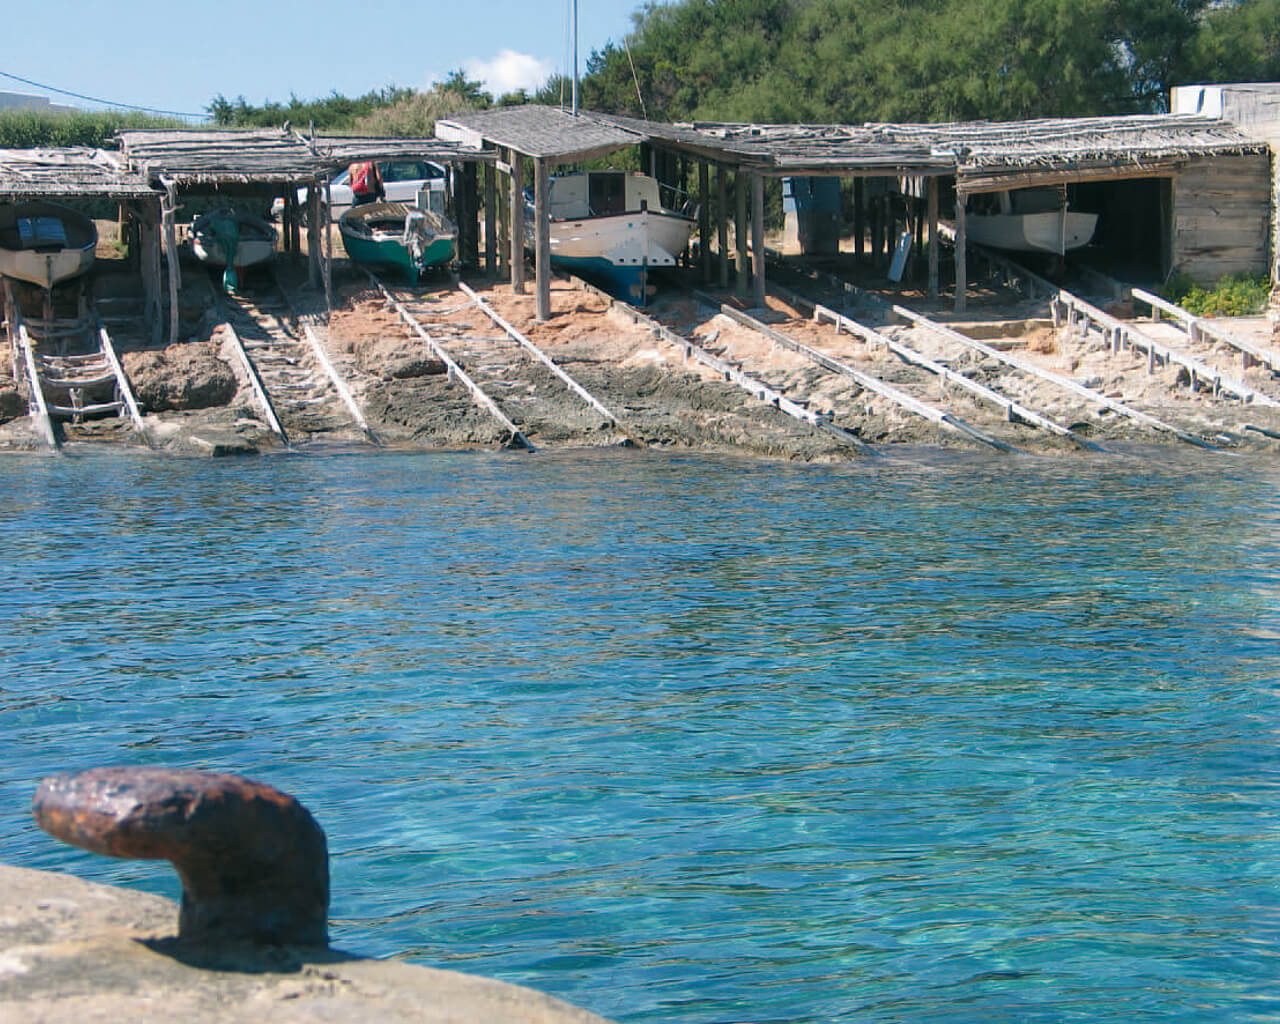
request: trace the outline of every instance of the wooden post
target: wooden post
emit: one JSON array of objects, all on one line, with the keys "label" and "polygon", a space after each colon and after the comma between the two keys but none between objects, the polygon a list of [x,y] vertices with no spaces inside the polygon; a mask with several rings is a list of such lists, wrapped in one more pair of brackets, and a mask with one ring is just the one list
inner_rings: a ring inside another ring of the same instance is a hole
[{"label": "wooden post", "polygon": [[484,168],[484,219],[485,265],[488,276],[493,278],[497,273],[497,250],[495,201],[496,197],[495,169],[492,163],[485,163]]},{"label": "wooden post", "polygon": [[322,247],[320,229],[320,194],[318,185],[313,181],[308,187],[307,195],[308,235],[308,252],[309,276],[312,287],[319,287],[322,282],[321,278],[320,259]]},{"label": "wooden post", "polygon": [[711,248],[710,173],[709,165],[704,159],[698,162],[699,180],[699,258],[703,283],[710,283],[712,277]]},{"label": "wooden post", "polygon": [[853,201],[854,205],[853,216],[854,246],[855,262],[858,266],[863,262],[864,252],[864,237],[866,228],[864,210],[864,182],[862,177],[854,178]]},{"label": "wooden post", "polygon": [[145,199],[134,206],[139,236],[140,264],[144,295],[144,318],[153,344],[158,344],[163,333],[162,298],[163,286],[161,259],[161,235],[158,202],[153,199]]},{"label": "wooden post", "polygon": [[[510,206],[508,201],[497,202],[497,211],[499,219],[498,260],[499,277],[509,273],[510,259]],[[506,149],[502,148],[498,150],[499,157],[509,168],[512,154]],[[506,176],[507,196],[510,192],[510,173]]]},{"label": "wooden post", "polygon": [[967,279],[966,272],[966,249],[967,241],[965,204],[967,196],[963,193],[957,191],[955,223],[956,234],[955,243],[955,294],[954,307],[956,312],[964,312],[966,308]]},{"label": "wooden post", "polygon": [[327,177],[324,183],[320,218],[323,241],[323,259],[322,263],[323,283],[326,300],[326,310],[331,312],[333,307],[332,278],[332,216],[331,183]]},{"label": "wooden post", "polygon": [[716,213],[718,235],[720,287],[727,290],[729,284],[728,231],[729,215],[728,192],[728,171],[724,165],[718,165],[716,173],[717,194]]},{"label": "wooden post", "polygon": [[463,167],[463,191],[465,212],[459,211],[462,218],[459,228],[461,234],[465,224],[465,243],[462,260],[473,265],[479,263],[479,188],[477,168],[475,162],[467,161]]},{"label": "wooden post", "polygon": [[736,201],[735,220],[735,235],[737,266],[735,293],[741,299],[745,299],[749,291],[748,279],[747,230],[748,182],[746,173],[740,167],[735,174],[735,197]]},{"label": "wooden post", "polygon": [[518,152],[512,151],[511,167],[512,171],[510,190],[511,233],[510,244],[511,282],[513,293],[522,296],[525,292],[525,274],[523,248],[524,244],[524,212],[523,177],[524,157]]},{"label": "wooden post", "polygon": [[764,177],[758,171],[751,174],[751,198],[752,202],[751,221],[752,272],[754,291],[754,306],[762,310],[766,305],[766,292],[764,238],[765,231],[764,218]]},{"label": "wooden post", "polygon": [[166,190],[162,200],[163,241],[168,268],[168,276],[170,308],[168,342],[171,345],[177,341],[179,328],[179,307],[180,273],[176,232],[176,183],[170,180],[162,180]]},{"label": "wooden post", "polygon": [[938,228],[939,196],[938,177],[930,176],[927,180],[928,255],[928,296],[933,299],[937,299],[939,287],[939,245]]},{"label": "wooden post", "polygon": [[535,257],[536,285],[536,319],[543,322],[550,318],[550,288],[551,284],[549,200],[550,182],[546,159],[536,159],[535,164],[535,193],[536,243]]}]

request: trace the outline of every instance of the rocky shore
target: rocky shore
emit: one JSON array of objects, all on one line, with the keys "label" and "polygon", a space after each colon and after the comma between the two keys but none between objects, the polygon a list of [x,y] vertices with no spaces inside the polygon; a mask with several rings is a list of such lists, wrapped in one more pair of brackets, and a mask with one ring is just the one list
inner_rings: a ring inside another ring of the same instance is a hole
[{"label": "rocky shore", "polygon": [[[532,295],[514,295],[508,285],[472,282],[488,303],[617,416],[613,426],[527,355],[451,283],[442,279],[396,294],[412,304],[466,372],[487,375],[495,400],[533,446],[541,449],[627,445],[808,461],[835,461],[861,457],[854,447],[759,400],[592,294],[557,280],[551,320],[536,322]],[[491,448],[513,442],[509,432],[474,400],[366,279],[342,276],[324,342],[329,358],[348,383],[377,440],[385,447],[425,450]],[[1112,352],[1100,338],[1050,324],[1043,306],[997,295],[977,298],[978,313],[956,328],[1169,423],[1220,448],[1277,449],[1278,410],[1190,384],[1185,367],[1151,365],[1135,350]],[[279,447],[211,304],[212,288],[196,268],[183,298],[182,342],[157,349],[125,337],[119,345],[154,447],[181,455],[249,454]],[[676,292],[652,306],[652,314],[723,359],[878,447],[904,443],[972,447],[972,440],[909,412]],[[927,374],[881,347],[802,319],[802,312],[771,296],[770,308],[755,315],[783,326],[789,335],[940,408],[1021,451],[1067,455],[1078,450],[1066,440],[1010,420],[1003,411]],[[1178,439],[1002,365],[958,352],[927,330],[880,322],[877,329],[1004,393],[1098,444],[1133,442],[1179,444]],[[279,414],[291,445],[364,445],[369,440],[340,402],[318,398]],[[34,451],[40,448],[16,384],[0,376],[0,450]],[[67,426],[68,442],[139,444],[127,420],[111,417]],[[1280,386],[1266,367],[1243,368],[1236,353],[1203,354],[1263,393],[1280,400]],[[271,284],[251,285],[240,302],[258,317],[269,318]],[[289,286],[300,312],[317,308],[321,298],[296,279]],[[1270,344],[1270,327],[1260,318],[1232,327]],[[314,374],[313,357],[289,359]],[[875,323],[873,310],[855,313]]]},{"label": "rocky shore", "polygon": [[72,876],[0,865],[0,1024],[82,1024],[125,1021],[146,1024],[183,1020],[232,1024],[315,1024],[322,1021],[430,1024],[463,1021],[502,1021],[526,1024],[604,1024],[604,1019],[535,991],[487,979],[393,961],[366,959],[339,951],[283,946],[206,946],[180,943],[175,937],[178,908],[166,899],[139,892],[86,882]]}]

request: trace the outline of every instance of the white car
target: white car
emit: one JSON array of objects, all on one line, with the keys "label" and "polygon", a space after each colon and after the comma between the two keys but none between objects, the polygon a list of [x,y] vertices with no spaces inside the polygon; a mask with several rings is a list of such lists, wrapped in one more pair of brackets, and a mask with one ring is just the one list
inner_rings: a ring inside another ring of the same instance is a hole
[{"label": "white car", "polygon": [[[430,208],[443,213],[448,173],[445,167],[430,161],[408,159],[377,161],[378,170],[383,180],[387,201],[414,202],[423,188],[428,190]],[[344,170],[330,181],[331,219],[335,222],[352,207],[353,195],[349,182],[349,170]],[[283,213],[284,199],[277,196],[271,207],[272,217],[277,218]],[[298,205],[305,210],[307,191],[305,187],[297,190]]]}]

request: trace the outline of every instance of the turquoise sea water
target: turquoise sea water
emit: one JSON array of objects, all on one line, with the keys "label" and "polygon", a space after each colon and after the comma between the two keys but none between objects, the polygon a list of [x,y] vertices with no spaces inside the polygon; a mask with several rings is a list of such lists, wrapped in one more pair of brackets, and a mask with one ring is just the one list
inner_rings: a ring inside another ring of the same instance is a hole
[{"label": "turquoise sea water", "polygon": [[824,467],[617,452],[576,455],[340,455],[190,462],[120,455],[17,459],[5,462],[0,537],[7,577],[0,663],[0,860],[178,894],[168,865],[107,860],[60,845],[29,824],[35,782],[54,770],[143,761],[244,772],[297,794],[326,828],[332,853],[334,944],[529,984],[624,1022],[1280,1020],[1280,464],[1270,458],[1159,451],[1092,458],[1036,459],[919,451],[879,463]]}]

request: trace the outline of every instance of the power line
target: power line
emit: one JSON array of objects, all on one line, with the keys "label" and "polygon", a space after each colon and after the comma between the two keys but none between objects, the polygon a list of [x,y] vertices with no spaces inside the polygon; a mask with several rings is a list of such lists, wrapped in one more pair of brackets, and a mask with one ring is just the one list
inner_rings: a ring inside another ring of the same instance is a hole
[{"label": "power line", "polygon": [[27,79],[4,71],[0,71],[0,76],[48,91],[104,105],[110,107],[126,109],[149,113],[163,114],[186,118],[204,119],[208,117],[208,113],[199,113],[181,112],[115,102],[62,89]]}]

